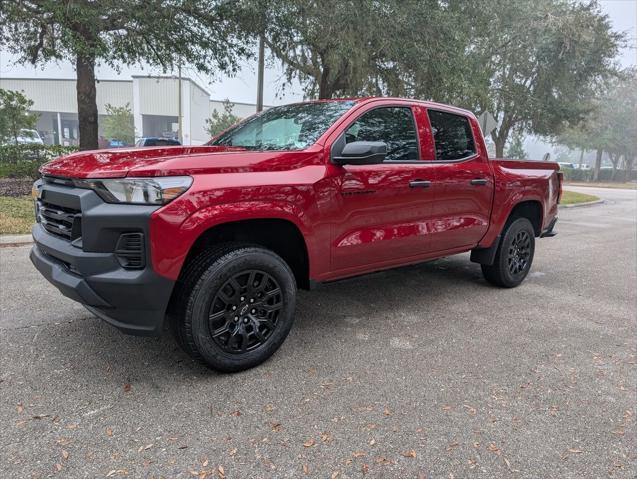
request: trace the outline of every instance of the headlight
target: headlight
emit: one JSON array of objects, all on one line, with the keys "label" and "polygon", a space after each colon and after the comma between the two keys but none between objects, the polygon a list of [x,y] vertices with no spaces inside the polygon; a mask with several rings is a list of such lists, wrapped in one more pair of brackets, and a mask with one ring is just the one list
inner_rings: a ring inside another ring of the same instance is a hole
[{"label": "headlight", "polygon": [[192,178],[188,176],[177,176],[173,177],[135,178],[101,179],[74,180],[77,187],[93,189],[103,200],[109,203],[118,203],[162,205],[171,201],[186,191],[192,185]]}]

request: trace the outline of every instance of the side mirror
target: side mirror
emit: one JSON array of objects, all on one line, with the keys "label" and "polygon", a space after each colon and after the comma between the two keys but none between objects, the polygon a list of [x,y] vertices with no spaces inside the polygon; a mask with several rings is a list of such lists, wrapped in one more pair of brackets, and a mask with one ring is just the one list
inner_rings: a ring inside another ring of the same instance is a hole
[{"label": "side mirror", "polygon": [[332,157],[333,163],[340,165],[350,164],[355,165],[377,164],[381,163],[385,160],[387,152],[387,145],[383,142],[361,141],[355,141],[350,143],[345,144],[340,153]]}]

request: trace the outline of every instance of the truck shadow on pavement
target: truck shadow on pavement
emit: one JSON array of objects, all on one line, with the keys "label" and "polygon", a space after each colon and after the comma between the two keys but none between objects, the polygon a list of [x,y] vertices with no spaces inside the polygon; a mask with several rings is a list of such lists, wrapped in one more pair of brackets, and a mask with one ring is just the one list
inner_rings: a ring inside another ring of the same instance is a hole
[{"label": "truck shadow on pavement", "polygon": [[[295,363],[317,351],[344,346],[334,343],[334,338],[351,339],[350,347],[355,348],[356,329],[364,325],[368,334],[380,333],[383,328],[394,327],[397,321],[406,321],[421,328],[440,327],[434,312],[448,307],[448,303],[462,291],[463,298],[480,297],[488,286],[482,278],[479,266],[468,261],[468,257],[456,256],[435,261],[372,274],[322,285],[312,292],[300,291],[295,322],[289,337],[278,352],[262,366],[240,374],[250,375],[279,368],[295,367]],[[96,318],[88,316],[83,320],[71,322],[65,334],[59,338],[65,344],[56,346],[78,355],[82,365],[71,365],[70,369],[82,374],[105,375],[158,384],[166,382],[169,377],[182,377],[186,375],[192,379],[228,376],[213,372],[192,359],[181,350],[169,330],[157,338],[138,337],[126,335]]]}]

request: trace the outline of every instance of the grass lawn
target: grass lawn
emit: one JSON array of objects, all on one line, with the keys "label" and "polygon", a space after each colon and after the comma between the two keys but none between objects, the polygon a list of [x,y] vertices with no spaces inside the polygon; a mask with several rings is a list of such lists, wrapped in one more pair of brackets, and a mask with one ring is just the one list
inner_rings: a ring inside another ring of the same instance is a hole
[{"label": "grass lawn", "polygon": [[0,234],[28,234],[31,230],[31,226],[35,223],[33,199],[29,196],[21,197],[12,197],[0,196]]},{"label": "grass lawn", "polygon": [[571,186],[591,187],[604,188],[627,189],[637,189],[637,182],[633,181],[634,182],[598,182],[565,182],[564,185],[566,186],[573,185]]},{"label": "grass lawn", "polygon": [[599,197],[592,195],[575,192],[565,190],[563,192],[560,204],[564,205],[568,205],[588,202],[595,201],[599,200]]}]

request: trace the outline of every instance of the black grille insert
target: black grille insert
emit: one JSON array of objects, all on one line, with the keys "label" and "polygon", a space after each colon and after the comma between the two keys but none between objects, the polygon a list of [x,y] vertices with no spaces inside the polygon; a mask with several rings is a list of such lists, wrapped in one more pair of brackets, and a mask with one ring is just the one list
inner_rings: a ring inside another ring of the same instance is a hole
[{"label": "black grille insert", "polygon": [[144,237],[143,233],[125,233],[121,234],[116,246],[115,254],[121,266],[127,269],[141,269],[145,267],[144,242]]},{"label": "black grille insert", "polygon": [[72,208],[55,205],[39,200],[37,203],[37,220],[49,233],[72,241],[82,236],[81,227],[81,211]]}]

